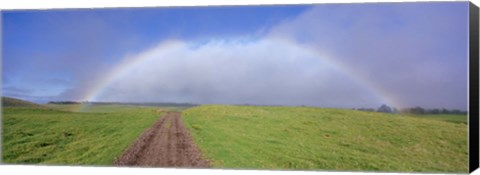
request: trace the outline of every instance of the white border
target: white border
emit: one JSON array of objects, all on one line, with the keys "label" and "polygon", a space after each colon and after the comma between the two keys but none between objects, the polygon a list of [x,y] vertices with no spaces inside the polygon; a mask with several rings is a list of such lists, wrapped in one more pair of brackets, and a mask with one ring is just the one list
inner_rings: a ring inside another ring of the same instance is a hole
[{"label": "white border", "polygon": [[[235,0],[179,0],[171,1],[149,0],[2,0],[0,3],[0,9],[42,9],[87,8],[100,8],[123,7],[149,7],[172,6],[195,6],[218,5],[248,5],[287,4],[301,4],[324,3],[358,3],[381,2],[425,2],[430,0],[385,0],[381,1],[377,0],[294,0]],[[448,0],[433,0],[436,1],[450,1]]]},{"label": "white border", "polygon": [[[227,174],[230,175],[272,175],[316,175],[320,174],[325,175],[383,175],[381,174],[395,175],[408,174],[406,173],[388,173],[366,172],[332,172],[310,171],[294,171],[250,170],[240,170],[218,169],[186,169],[164,168],[140,168],[118,167],[92,167],[70,166],[44,166],[22,165],[0,165],[0,171],[3,174],[14,174],[29,175],[33,174],[40,175],[63,175],[67,174],[72,175],[82,175],[99,174],[103,175],[108,174],[122,175],[133,174],[149,175],[168,174],[178,174],[223,175]],[[414,175],[440,175],[438,174],[434,174],[408,173]],[[476,174],[480,173],[477,169]]]},{"label": "white border", "polygon": [[[0,0],[0,10],[42,9],[40,10],[51,9],[103,8],[126,7],[155,7],[178,6],[235,5],[248,5],[289,4],[335,3],[359,3],[382,2],[425,2],[430,0],[390,0],[386,1],[372,0],[239,0],[235,1],[231,0],[182,0],[170,1],[148,0]],[[89,174],[121,174],[119,175],[132,174],[157,175],[161,173],[172,174],[210,174],[214,175],[219,174],[270,174],[274,175],[313,174],[326,174],[333,175],[356,174],[406,174],[404,173],[383,173],[361,172],[336,172],[314,171],[280,171],[258,170],[237,170],[215,169],[192,169],[138,168],[99,167],[65,166],[44,166],[22,165],[0,165],[0,170],[1,174],[20,174],[24,175],[29,174],[49,175],[64,174],[82,175]],[[480,7],[480,0],[472,0],[473,3]],[[471,174],[480,175],[480,168]],[[433,0],[437,2],[449,0]]]}]

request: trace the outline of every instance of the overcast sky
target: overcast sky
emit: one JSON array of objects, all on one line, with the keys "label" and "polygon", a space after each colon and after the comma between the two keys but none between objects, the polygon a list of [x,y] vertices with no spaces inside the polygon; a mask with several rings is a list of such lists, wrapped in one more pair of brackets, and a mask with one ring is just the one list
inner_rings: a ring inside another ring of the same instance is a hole
[{"label": "overcast sky", "polygon": [[384,103],[397,107],[413,107],[461,109],[467,109],[468,2],[382,3],[273,6],[199,7],[68,10],[16,11],[3,11],[2,18],[3,41],[2,56],[2,95],[38,102],[45,102],[53,100],[78,100],[132,102],[175,102],[276,105],[303,105],[346,108],[377,107]]}]

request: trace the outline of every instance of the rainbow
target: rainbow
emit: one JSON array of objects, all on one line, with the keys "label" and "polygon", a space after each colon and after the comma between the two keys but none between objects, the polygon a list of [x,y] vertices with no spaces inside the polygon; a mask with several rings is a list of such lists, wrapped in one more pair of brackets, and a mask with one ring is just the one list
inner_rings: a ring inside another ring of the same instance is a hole
[{"label": "rainbow", "polygon": [[[96,84],[85,93],[81,101],[85,102],[90,101],[98,101],[98,97],[104,93],[112,83],[131,73],[137,65],[144,63],[152,59],[160,57],[166,54],[162,52],[167,49],[184,47],[186,45],[184,42],[176,40],[171,40],[160,43],[160,44],[141,53],[133,57],[126,58],[102,78],[98,80]],[[345,65],[323,52],[305,45],[298,44],[289,40],[276,38],[278,39],[272,39],[272,42],[280,42],[292,48],[301,50],[301,52],[308,53],[320,58],[325,59],[326,63],[328,63],[359,85],[370,91],[378,101],[387,104],[398,107],[402,107],[403,106],[396,98],[379,86],[373,81],[354,68]],[[88,108],[88,103],[81,104],[75,111],[81,112]]]}]

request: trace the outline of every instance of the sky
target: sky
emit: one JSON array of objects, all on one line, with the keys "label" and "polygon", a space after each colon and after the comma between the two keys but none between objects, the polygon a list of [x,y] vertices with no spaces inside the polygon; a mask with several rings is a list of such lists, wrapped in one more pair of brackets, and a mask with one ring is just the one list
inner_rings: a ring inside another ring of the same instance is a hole
[{"label": "sky", "polygon": [[166,102],[209,104],[297,105],[340,108],[380,107],[383,103],[398,108],[419,106],[427,108],[467,109],[468,41],[468,2],[420,2],[410,3],[319,4],[315,5],[184,7],[45,10],[18,10],[2,11],[2,95],[42,103],[53,101]]}]

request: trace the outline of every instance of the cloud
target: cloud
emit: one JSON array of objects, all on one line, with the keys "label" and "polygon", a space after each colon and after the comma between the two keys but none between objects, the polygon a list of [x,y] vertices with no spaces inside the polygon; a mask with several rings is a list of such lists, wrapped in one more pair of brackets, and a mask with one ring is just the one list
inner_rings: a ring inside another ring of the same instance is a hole
[{"label": "cloud", "polygon": [[96,14],[95,11],[63,10],[51,10],[42,12],[9,12],[4,15],[4,26],[3,30],[5,34],[2,65],[3,86],[13,86],[19,89],[31,89],[21,94],[4,88],[4,94],[29,97],[25,99],[40,102],[51,100],[75,100],[80,98],[82,93],[95,83],[96,77],[106,72],[117,60],[122,59],[113,54],[109,54],[111,50],[131,51],[127,48],[123,48],[125,42],[131,41],[131,35],[120,37],[112,31],[116,31],[112,23],[103,15]]},{"label": "cloud", "polygon": [[383,3],[375,4],[355,4],[321,5],[315,7],[292,20],[288,20],[272,29],[269,37],[276,37],[296,41],[309,46],[327,51],[339,61],[380,91],[397,101],[402,107],[419,106],[432,108],[439,107],[466,109],[467,101],[467,65],[468,31],[468,3],[403,3],[399,4]]},{"label": "cloud", "polygon": [[9,86],[5,86],[1,89],[5,92],[7,92],[7,94],[27,94],[31,93],[31,90],[18,88],[16,87]]},{"label": "cloud", "polygon": [[26,100],[30,100],[34,102],[41,103],[45,103],[55,98],[53,97],[55,96],[49,96],[35,95],[35,92],[31,89],[27,89],[19,88],[11,86],[3,86],[2,89],[2,96],[11,97]]}]

